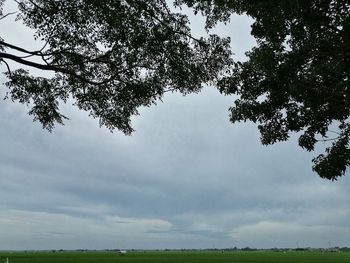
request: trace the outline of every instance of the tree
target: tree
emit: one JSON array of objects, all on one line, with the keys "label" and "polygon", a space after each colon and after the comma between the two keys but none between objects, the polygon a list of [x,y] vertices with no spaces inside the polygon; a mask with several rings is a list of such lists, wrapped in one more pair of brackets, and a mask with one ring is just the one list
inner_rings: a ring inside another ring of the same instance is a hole
[{"label": "tree", "polygon": [[[130,117],[136,114],[139,106],[148,106],[158,100],[168,91],[178,91],[184,94],[201,91],[202,83],[214,83],[222,71],[232,63],[229,47],[229,39],[211,35],[206,38],[195,39],[191,34],[187,15],[171,12],[165,0],[126,0],[122,1],[110,0],[101,1],[95,0],[18,0],[18,18],[28,26],[36,31],[35,37],[44,43],[41,50],[28,50],[0,38],[0,63],[6,65],[8,82],[6,84],[9,89],[7,97],[15,101],[29,105],[30,109],[29,113],[47,129],[51,131],[56,123],[62,123],[67,117],[60,113],[59,104],[72,98],[78,108],[89,112],[94,117],[99,119],[100,123],[112,130],[117,128],[127,134],[131,133]],[[54,72],[49,76],[34,76],[27,67]],[[1,8],[5,0],[0,0],[0,20],[6,18],[8,14],[4,14]],[[10,62],[16,62],[22,67],[13,70]]]},{"label": "tree", "polygon": [[216,0],[199,1],[195,0],[178,1],[178,4],[186,3],[197,12],[201,12],[207,16],[207,27],[212,27],[218,21],[228,21],[232,13],[246,14],[254,19],[251,29],[251,33],[257,41],[257,46],[247,53],[248,60],[244,62],[236,62],[232,70],[231,76],[222,79],[218,85],[221,92],[227,95],[235,94],[239,97],[230,109],[232,122],[251,121],[258,124],[263,144],[272,144],[278,141],[288,140],[291,132],[300,134],[299,145],[309,151],[313,151],[317,142],[329,142],[324,153],[313,159],[313,168],[321,177],[333,180],[345,174],[346,169],[350,164],[350,125],[349,121],[350,111],[350,89],[349,85],[350,61],[350,2],[346,0],[312,0],[308,1],[290,0],[249,1],[237,0],[228,1]]},{"label": "tree", "polygon": [[[168,91],[178,91],[184,94],[199,91],[203,83],[215,83],[224,95],[239,95],[231,109],[231,122],[252,121],[258,124],[263,145],[287,140],[292,132],[300,134],[299,145],[310,152],[320,140],[328,144],[324,153],[313,159],[313,168],[321,177],[334,180],[343,175],[350,164],[350,125],[349,120],[350,110],[349,71],[350,47],[349,43],[350,31],[350,5],[348,0],[312,0],[308,1],[290,0],[247,1],[239,0],[174,0],[177,5],[185,4],[207,17],[206,29],[213,28],[218,21],[228,22],[231,13],[246,14],[254,19],[251,32],[257,41],[257,46],[247,53],[248,61],[231,63],[228,39],[212,35],[207,38],[196,39],[191,34],[186,15],[171,12],[165,0],[107,0],[103,2],[92,0],[57,1],[53,0],[18,0],[21,19],[30,27],[36,30],[36,37],[46,43],[41,50],[29,51],[0,39],[0,62],[7,66],[9,96],[12,100],[31,105],[30,113],[50,131],[56,122],[61,123],[65,117],[59,111],[59,102],[72,97],[80,109],[86,110],[111,130],[118,129],[126,133],[131,133],[130,117],[137,113],[138,107],[153,104]],[[31,67],[54,72],[54,77],[34,77],[26,69],[10,70],[9,60]],[[0,13],[0,18],[8,15]],[[0,0],[0,8],[4,1]]]}]

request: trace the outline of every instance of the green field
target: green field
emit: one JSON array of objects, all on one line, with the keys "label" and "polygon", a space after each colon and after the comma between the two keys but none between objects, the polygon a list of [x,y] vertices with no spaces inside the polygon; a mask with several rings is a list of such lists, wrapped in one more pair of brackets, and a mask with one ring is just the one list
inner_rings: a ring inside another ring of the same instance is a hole
[{"label": "green field", "polygon": [[324,263],[350,263],[350,253],[342,252],[337,253],[305,252],[289,252],[285,253],[279,252],[227,252],[223,253],[219,252],[138,252],[132,253],[130,252],[125,255],[120,256],[114,253],[100,252],[88,252],[84,253],[72,252],[53,253],[45,252],[15,252],[9,253],[2,252],[0,255],[0,263],[5,263],[7,257],[10,263],[87,263],[144,263],[203,263],[215,262],[224,263],[244,263],[248,262],[265,263]]}]

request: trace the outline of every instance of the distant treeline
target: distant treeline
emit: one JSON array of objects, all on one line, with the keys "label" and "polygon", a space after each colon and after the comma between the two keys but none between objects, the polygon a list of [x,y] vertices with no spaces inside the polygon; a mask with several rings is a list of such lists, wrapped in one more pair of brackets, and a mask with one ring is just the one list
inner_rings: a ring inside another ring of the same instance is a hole
[{"label": "distant treeline", "polygon": [[[296,251],[301,252],[299,251],[312,252],[350,252],[350,247],[340,247],[318,248],[307,247],[293,248],[270,248],[266,249],[246,247],[242,248],[232,247],[234,248],[215,248],[193,249],[184,249],[186,248],[180,249],[125,249],[125,251],[134,252],[160,251],[159,252],[163,251],[167,252],[172,251],[182,251],[186,252],[187,251],[191,252],[196,251],[216,251],[220,252],[239,251],[245,251],[243,252],[252,251],[262,251],[279,252]],[[54,253],[59,252],[99,252],[119,252],[121,249],[105,249],[101,250],[83,249],[70,250],[58,249],[54,249],[50,251]],[[31,252],[29,251],[23,251],[26,252]]]}]

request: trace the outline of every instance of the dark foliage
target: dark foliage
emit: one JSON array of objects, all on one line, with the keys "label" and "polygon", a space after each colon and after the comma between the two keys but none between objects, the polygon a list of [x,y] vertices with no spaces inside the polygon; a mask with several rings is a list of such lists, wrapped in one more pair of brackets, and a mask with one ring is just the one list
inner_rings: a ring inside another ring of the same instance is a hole
[{"label": "dark foliage", "polygon": [[[219,21],[228,21],[231,13],[246,14],[254,19],[251,32],[257,41],[258,45],[247,53],[248,61],[232,63],[229,48],[229,40],[212,35],[207,38],[196,39],[191,36],[187,16],[171,12],[165,0],[124,0],[120,1],[74,0],[70,1],[42,0],[19,0],[20,17],[26,25],[36,30],[36,37],[46,43],[41,50],[29,51],[0,39],[0,62],[7,66],[9,97],[13,100],[30,105],[30,114],[50,131],[56,123],[62,123],[65,117],[59,111],[59,103],[72,97],[79,108],[90,112],[93,117],[99,118],[101,124],[112,130],[116,128],[128,134],[132,131],[130,120],[140,106],[148,106],[160,99],[166,91],[178,91],[184,94],[199,91],[203,83],[215,83],[223,94],[239,96],[230,110],[232,122],[252,121],[258,124],[263,145],[288,140],[292,132],[300,134],[298,145],[311,152],[319,141],[327,143],[325,153],[315,157],[313,169],[322,177],[333,180],[343,175],[350,163],[349,125],[350,105],[349,77],[350,65],[350,4],[348,0],[280,0],[258,1],[230,0],[174,0],[177,5],[186,4],[207,17],[207,29],[212,27]],[[34,68],[55,72],[52,78],[33,76],[25,69],[11,70],[8,64],[9,60]],[[229,67],[230,75],[222,77]],[[5,16],[0,9],[0,19]]]},{"label": "dark foliage", "polygon": [[[212,34],[206,38],[197,39],[191,36],[187,16],[170,11],[164,0],[126,0],[122,1],[108,0],[103,1],[91,0],[19,0],[18,4],[20,13],[18,18],[23,20],[27,26],[37,31],[35,37],[45,43],[41,50],[29,51],[0,39],[0,63],[5,63],[8,67],[7,76],[9,80],[6,84],[9,89],[8,97],[15,101],[29,105],[30,109],[29,114],[42,123],[43,127],[51,130],[55,123],[62,123],[65,118],[59,111],[59,103],[71,98],[75,100],[75,104],[80,109],[88,111],[90,115],[99,119],[100,123],[112,130],[117,128],[127,134],[131,133],[130,117],[136,114],[139,106],[148,106],[160,99],[166,91],[178,91],[184,94],[199,91],[203,83],[214,83],[221,71],[231,63],[229,47],[229,39],[224,39]],[[11,70],[6,61],[10,60],[30,67],[54,72],[54,77],[35,77],[25,69]]]},{"label": "dark foliage", "polygon": [[222,93],[239,95],[231,109],[231,122],[250,120],[258,124],[263,144],[272,144],[278,141],[284,141],[288,139],[292,131],[300,134],[299,145],[309,151],[314,151],[317,141],[331,142],[325,153],[315,158],[313,168],[321,177],[333,180],[344,174],[350,163],[349,137],[350,133],[349,117],[350,113],[350,89],[349,84],[350,62],[350,2],[346,0],[316,0],[304,1],[296,0],[244,1],[210,0],[206,1],[184,0],[177,3],[185,3],[207,16],[207,26],[211,27],[218,21],[227,21],[232,13],[244,13],[253,18],[254,22],[251,29],[251,34],[256,38],[258,45],[247,53],[248,61],[236,63],[231,76],[222,80],[218,87]]}]

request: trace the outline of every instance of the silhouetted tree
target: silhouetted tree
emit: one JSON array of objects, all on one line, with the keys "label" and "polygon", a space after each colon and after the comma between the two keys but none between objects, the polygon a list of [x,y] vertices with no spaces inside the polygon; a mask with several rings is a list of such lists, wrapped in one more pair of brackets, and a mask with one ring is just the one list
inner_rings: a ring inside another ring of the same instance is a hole
[{"label": "silhouetted tree", "polygon": [[[315,157],[313,169],[322,177],[333,180],[343,175],[350,163],[350,151],[349,147],[350,129],[349,119],[350,111],[349,71],[350,47],[349,43],[350,33],[350,5],[348,0],[282,0],[254,1],[234,0],[174,0],[177,5],[186,4],[207,17],[206,29],[211,28],[219,21],[228,21],[231,13],[246,14],[254,19],[251,32],[257,41],[257,46],[247,53],[248,61],[231,63],[228,39],[212,35],[207,38],[194,39],[189,29],[187,16],[171,12],[165,0],[107,0],[103,1],[91,0],[58,1],[54,0],[18,0],[19,16],[27,26],[37,31],[35,37],[45,42],[41,50],[28,50],[0,38],[0,63],[6,64],[9,90],[8,97],[15,101],[31,105],[29,113],[42,123],[43,127],[51,130],[55,123],[63,123],[64,116],[59,112],[59,102],[72,97],[79,108],[87,111],[111,130],[118,129],[128,134],[132,131],[130,120],[140,106],[148,106],[162,97],[166,91],[178,91],[184,94],[199,91],[203,83],[216,83],[222,94],[239,96],[230,109],[232,122],[252,121],[258,124],[263,145],[288,140],[291,132],[300,133],[299,145],[309,151],[313,151],[317,142],[329,142],[325,153]],[[23,68],[12,70],[8,61],[13,61],[26,66],[54,72],[54,77],[35,77]],[[0,20],[8,16],[0,10]],[[0,0],[1,7],[5,0]]]},{"label": "silhouetted tree", "polygon": [[239,96],[230,110],[232,122],[251,121],[258,124],[263,144],[272,144],[278,141],[288,140],[291,132],[300,133],[299,145],[309,151],[313,151],[317,142],[330,142],[325,152],[313,159],[314,164],[313,168],[321,177],[333,180],[343,175],[350,163],[350,151],[349,147],[350,129],[349,119],[350,113],[350,89],[349,85],[350,59],[350,2],[346,0],[284,0],[254,1],[234,0],[230,1],[214,0],[201,1],[193,0],[178,0],[178,4],[185,3],[207,16],[207,27],[213,27],[217,21],[228,21],[231,13],[246,14],[254,19],[251,29],[251,33],[257,41],[257,46],[247,53],[248,60],[244,62],[236,62],[230,77],[224,78],[219,84],[219,88],[222,93],[228,95],[235,94]]},{"label": "silhouetted tree", "polygon": [[[51,130],[56,122],[62,124],[65,117],[59,112],[59,102],[66,102],[68,98],[74,98],[77,108],[90,112],[90,115],[99,119],[100,123],[112,130],[117,128],[127,134],[131,133],[130,117],[136,114],[139,106],[148,106],[158,100],[168,91],[178,91],[184,94],[200,91],[203,83],[214,83],[219,73],[231,63],[229,47],[229,39],[221,38],[215,35],[197,39],[191,35],[187,15],[171,12],[165,0],[126,0],[122,1],[110,0],[99,1],[95,0],[18,0],[18,17],[29,27],[35,30],[35,38],[44,42],[41,50],[27,50],[13,43],[9,43],[4,39],[0,39],[0,63],[6,65],[8,82],[6,84],[9,89],[8,96],[11,100],[30,105],[29,114],[42,123],[44,128]],[[52,76],[34,76],[22,66],[53,72]],[[9,61],[16,62],[20,65],[19,69],[13,70]],[[8,16],[0,10],[0,20]],[[5,1],[0,0],[0,8]]]}]

